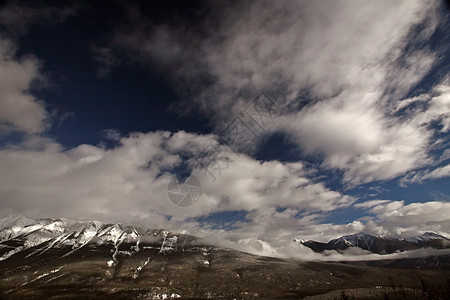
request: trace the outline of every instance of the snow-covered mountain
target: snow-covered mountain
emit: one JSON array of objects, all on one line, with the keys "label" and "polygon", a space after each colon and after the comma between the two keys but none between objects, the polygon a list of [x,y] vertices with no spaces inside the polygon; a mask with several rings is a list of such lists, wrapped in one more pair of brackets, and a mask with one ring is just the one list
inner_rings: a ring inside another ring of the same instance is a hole
[{"label": "snow-covered mountain", "polygon": [[310,248],[316,252],[322,252],[326,250],[334,250],[341,251],[353,247],[358,247],[362,249],[367,250],[373,253],[384,254],[393,253],[397,251],[403,251],[417,249],[426,247],[439,248],[450,248],[450,240],[443,236],[431,232],[427,232],[420,236],[407,238],[400,238],[381,236],[376,236],[361,232],[355,234],[343,236],[339,238],[331,240],[327,243],[323,243],[310,240],[306,241],[299,239],[294,239],[294,241]]},{"label": "snow-covered mountain", "polygon": [[25,254],[25,258],[33,256],[40,256],[48,251],[58,249],[64,256],[68,256],[86,247],[93,248],[103,246],[113,248],[109,265],[118,264],[118,255],[132,255],[143,249],[157,249],[161,252],[171,251],[179,246],[183,247],[195,244],[197,238],[186,235],[177,235],[170,231],[159,229],[152,230],[118,224],[107,224],[97,221],[76,221],[65,219],[31,219],[21,216],[8,216],[0,220],[0,262],[20,253]]}]

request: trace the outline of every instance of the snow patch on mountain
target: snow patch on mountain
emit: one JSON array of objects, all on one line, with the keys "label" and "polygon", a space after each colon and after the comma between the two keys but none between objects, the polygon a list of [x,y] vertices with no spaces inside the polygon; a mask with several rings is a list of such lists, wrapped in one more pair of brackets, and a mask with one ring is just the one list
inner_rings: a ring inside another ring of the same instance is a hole
[{"label": "snow patch on mountain", "polygon": [[354,234],[344,236],[334,240],[329,241],[334,245],[338,245],[343,243],[351,247],[357,247],[363,245],[367,247],[369,250],[374,241],[374,236],[362,232]]},{"label": "snow patch on mountain", "polygon": [[431,240],[442,239],[446,239],[444,236],[436,234],[432,232],[427,232],[420,236],[402,239],[402,240],[413,243],[427,242]]},{"label": "snow patch on mountain", "polygon": [[19,216],[9,216],[4,218],[0,219],[0,260],[4,260],[22,251],[30,249],[33,250],[27,252],[25,258],[37,255],[41,255],[54,248],[69,248],[70,250],[62,255],[62,257],[70,256],[77,251],[88,245],[93,244],[97,246],[102,245],[108,245],[112,246],[111,259],[113,265],[119,264],[119,256],[131,256],[143,249],[159,249],[159,253],[165,253],[177,249],[178,236],[167,230],[144,230],[136,227],[119,224],[107,224],[97,221],[74,221],[61,218],[59,219],[41,219],[35,220]]},{"label": "snow patch on mountain", "polygon": [[450,246],[450,240],[441,235],[436,234],[431,232],[427,232],[421,236],[406,238],[401,238],[381,236],[376,236],[362,232],[354,234],[347,235],[331,240],[327,243],[316,242],[311,240],[306,241],[299,239],[294,239],[294,242],[298,243],[310,248],[316,252],[321,252],[331,250],[342,251],[346,249],[355,247],[375,253],[382,254],[392,253],[400,250],[400,252],[409,250],[418,249],[424,247],[445,248]]},{"label": "snow patch on mountain", "polygon": [[173,250],[175,249],[178,238],[177,236],[167,237],[167,232],[163,237],[164,239],[160,249],[161,254],[162,253]]}]

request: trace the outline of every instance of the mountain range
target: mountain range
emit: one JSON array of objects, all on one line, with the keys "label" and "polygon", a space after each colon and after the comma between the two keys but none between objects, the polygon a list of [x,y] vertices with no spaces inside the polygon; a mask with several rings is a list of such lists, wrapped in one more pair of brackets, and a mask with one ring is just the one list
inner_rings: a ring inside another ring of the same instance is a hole
[{"label": "mountain range", "polygon": [[378,254],[388,254],[401,251],[413,250],[423,248],[435,248],[437,249],[450,248],[450,240],[443,236],[431,232],[427,232],[420,236],[405,238],[401,238],[382,236],[376,236],[361,232],[351,235],[346,235],[336,239],[331,240],[327,243],[318,242],[310,240],[293,239],[296,242],[310,248],[315,252],[319,252],[320,253],[329,250],[335,250],[339,252],[351,248],[357,247]]},{"label": "mountain range", "polygon": [[[418,260],[387,260],[374,264],[362,262],[352,263],[302,261],[298,259],[284,259],[260,256],[212,245],[199,238],[162,229],[148,229],[116,223],[109,224],[96,221],[75,221],[64,219],[32,219],[21,216],[8,216],[0,220],[0,299],[73,299],[77,298],[100,299],[273,299],[286,299],[345,299],[353,297],[377,299],[402,295],[409,299],[421,299],[423,293],[433,293],[434,299],[450,299],[450,256],[436,256]],[[344,243],[360,244],[360,239],[344,238]],[[426,243],[430,240],[437,240],[426,234],[418,243]]]},{"label": "mountain range", "polygon": [[113,250],[109,264],[113,265],[118,263],[118,255],[131,255],[138,252],[142,249],[148,249],[157,250],[162,253],[178,248],[189,247],[197,238],[186,235],[176,235],[166,229],[152,230],[120,224],[107,224],[97,221],[74,221],[66,219],[43,219],[35,220],[20,216],[9,216],[0,220],[0,261],[4,260],[19,253],[25,257],[40,256],[49,250],[62,249],[71,251],[63,255],[67,256],[87,248],[109,246],[113,245]]}]

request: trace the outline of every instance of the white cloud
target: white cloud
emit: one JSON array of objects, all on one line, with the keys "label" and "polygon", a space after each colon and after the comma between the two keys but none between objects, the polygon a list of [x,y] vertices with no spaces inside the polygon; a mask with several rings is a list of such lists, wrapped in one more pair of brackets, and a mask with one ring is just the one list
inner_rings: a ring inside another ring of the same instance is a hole
[{"label": "white cloud", "polygon": [[[0,150],[0,197],[5,200],[4,205],[19,213],[25,210],[39,210],[41,214],[63,215],[74,218],[91,215],[121,215],[131,218],[135,215],[145,217],[155,212],[182,218],[187,218],[215,212],[231,210],[252,210],[257,208],[281,205],[307,211],[329,211],[339,207],[347,207],[355,201],[354,197],[346,196],[326,188],[324,184],[311,182],[303,172],[301,163],[283,163],[275,161],[262,163],[243,155],[236,156],[213,182],[210,175],[201,168],[193,169],[203,185],[203,195],[200,203],[190,208],[182,209],[174,206],[167,198],[166,187],[171,175],[170,171],[181,164],[182,160],[181,154],[183,149],[192,162],[209,143],[217,143],[212,135],[204,136],[180,132],[173,134],[166,132],[152,132],[145,134],[137,133],[125,138],[120,138],[120,145],[110,149],[89,145],[82,145],[65,151],[57,142],[36,137],[28,139],[20,145],[10,146]],[[228,152],[229,156],[236,155]]]},{"label": "white cloud", "polygon": [[329,189],[322,183],[313,183],[305,176],[300,163],[282,163],[275,161],[261,163],[246,156],[233,157],[229,152],[229,155],[233,160],[217,179],[217,182],[212,182],[207,174],[201,177],[206,197],[217,209],[230,210],[251,210],[261,207],[279,206],[311,211],[330,211],[340,207],[347,207],[355,201],[354,197],[345,196]]},{"label": "white cloud", "polygon": [[450,164],[447,165],[442,167],[440,167],[435,169],[429,173],[424,175],[423,178],[424,179],[432,179],[439,178],[450,177]]},{"label": "white cloud", "polygon": [[422,235],[426,230],[447,236],[450,229],[449,203],[436,201],[421,203],[406,204],[402,201],[380,200],[373,200],[367,202],[356,204],[356,207],[367,210],[374,217],[367,217],[342,225],[322,222],[323,213],[298,215],[299,211],[294,209],[287,209],[283,211],[278,211],[274,208],[263,208],[254,210],[247,215],[247,223],[238,223],[237,228],[230,230],[206,230],[198,233],[212,242],[226,246],[260,255],[269,255],[281,257],[294,257],[306,260],[341,260],[345,259],[364,260],[374,260],[379,259],[417,257],[449,253],[440,251],[429,252],[422,250],[386,256],[349,253],[340,254],[331,252],[326,257],[312,252],[309,248],[303,247],[293,242],[293,238],[310,239],[325,242],[343,235],[359,232],[364,232],[376,235],[407,237]]},{"label": "white cloud", "polygon": [[[443,178],[450,177],[450,165],[448,164],[442,166],[436,167],[433,169],[429,169],[429,168],[411,172],[411,173],[404,177],[400,179],[400,184],[405,187],[409,184],[414,183],[421,183],[427,180],[430,180]],[[446,154],[445,151],[440,160],[440,161],[444,161],[447,159],[441,159],[444,158]]]},{"label": "white cloud", "polygon": [[409,236],[419,235],[426,231],[436,232],[440,234],[447,235],[450,230],[450,217],[448,213],[450,209],[450,202],[431,201],[423,203],[411,203],[405,205],[404,201],[384,201],[379,203],[375,202],[369,203],[367,206],[359,205],[360,208],[366,207],[375,217],[377,221],[383,228],[387,232],[392,235]]},{"label": "white cloud", "polygon": [[[293,116],[286,117],[284,126],[298,139],[308,153],[322,152],[325,157],[323,163],[323,167],[345,169],[344,181],[351,183],[359,183],[393,178],[411,170],[430,164],[432,160],[428,153],[432,140],[433,133],[437,130],[428,128],[432,122],[437,122],[442,125],[441,132],[447,132],[450,113],[450,98],[449,86],[443,85],[438,85],[431,95],[421,95],[422,102],[426,104],[426,109],[409,112],[409,116],[394,117],[388,116],[378,105],[379,96],[372,94],[361,95],[361,99],[351,95],[343,94],[326,102],[320,102],[305,109]],[[418,99],[404,99],[409,105]],[[404,107],[403,101],[398,105]]]},{"label": "white cloud", "polygon": [[[450,227],[449,217],[444,215],[447,208],[446,203],[414,203],[406,206],[402,201],[386,201],[378,201],[377,209],[372,212],[378,217],[377,221],[368,218],[341,225],[320,222],[321,215],[306,215],[302,217],[295,217],[299,211],[289,209],[279,212],[273,208],[269,209],[265,208],[256,210],[247,215],[247,223],[238,224],[237,228],[229,230],[222,229],[216,230],[209,229],[191,230],[197,234],[206,238],[206,240],[216,244],[260,255],[283,257],[292,257],[304,260],[325,260],[329,261],[350,260],[367,260],[390,259],[413,257],[422,257],[432,255],[445,255],[450,251],[428,250],[421,249],[416,251],[385,255],[368,254],[348,251],[341,254],[331,251],[325,255],[314,253],[308,248],[293,242],[293,238],[310,239],[325,242],[343,235],[359,232],[365,232],[378,235],[408,237],[420,235],[427,231],[433,231],[444,235],[448,234]],[[437,214],[436,222],[433,221],[433,215],[439,210],[444,211]],[[392,214],[398,209],[401,213]],[[373,202],[370,206],[377,204]]]},{"label": "white cloud", "polygon": [[354,98],[350,95],[344,95],[323,103],[319,103],[300,112],[295,116],[286,118],[286,127],[308,153],[324,153],[323,167],[345,170],[344,181],[354,184],[395,177],[409,170],[427,163],[426,146],[431,134],[425,129],[410,123],[396,124],[394,119],[390,120],[386,119],[376,107],[377,95],[366,95],[359,98]]},{"label": "white cloud", "polygon": [[0,38],[0,135],[13,131],[22,131],[28,133],[38,133],[43,131],[47,126],[45,120],[48,114],[45,109],[44,104],[36,99],[30,92],[33,83],[37,80],[44,80],[39,70],[40,63],[34,56],[27,56],[20,58],[15,57],[15,46],[11,41]]},{"label": "white cloud", "polygon": [[423,170],[416,172],[414,172],[408,176],[402,178],[401,183],[402,185],[406,186],[407,183],[420,183],[426,180],[438,179],[441,178],[450,177],[450,165],[446,165],[444,166],[438,167],[433,170]]},{"label": "white cloud", "polygon": [[9,2],[3,5],[0,11],[0,130],[0,136],[16,131],[32,134],[41,133],[48,127],[48,120],[49,114],[45,108],[44,102],[33,96],[31,90],[38,82],[43,83],[47,80],[40,70],[41,62],[32,55],[16,56],[16,41],[18,37],[27,34],[32,24],[50,25],[65,21],[69,17],[75,15],[80,7],[69,3],[46,6],[23,2]]},{"label": "white cloud", "polygon": [[[343,93],[325,102],[320,102],[306,108],[291,116],[286,116],[281,126],[285,128],[302,143],[303,148],[309,153],[324,153],[323,167],[345,169],[344,181],[355,184],[377,180],[391,179],[408,171],[424,166],[433,162],[428,153],[433,141],[432,136],[438,130],[429,127],[434,121],[443,127],[439,130],[445,133],[449,130],[450,106],[450,98],[449,85],[437,85],[430,94],[426,94],[410,99],[403,100],[397,104],[394,113],[406,107],[413,105],[408,114],[395,116],[379,106],[380,96],[373,93],[361,95]],[[425,108],[414,108],[413,104],[420,100]]]},{"label": "white cloud", "polygon": [[388,203],[391,201],[389,200],[369,200],[371,201],[367,201],[360,203],[355,204],[354,206],[358,208],[371,208],[378,205]]}]

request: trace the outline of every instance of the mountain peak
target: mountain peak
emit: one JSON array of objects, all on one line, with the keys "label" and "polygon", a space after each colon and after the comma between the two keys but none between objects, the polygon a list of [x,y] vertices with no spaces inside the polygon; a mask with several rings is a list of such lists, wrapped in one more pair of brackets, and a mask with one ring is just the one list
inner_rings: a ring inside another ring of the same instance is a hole
[{"label": "mountain peak", "polygon": [[111,264],[118,263],[118,257],[122,255],[132,255],[145,248],[161,250],[165,253],[177,249],[179,245],[185,247],[198,240],[202,244],[200,239],[187,235],[180,234],[167,230],[149,229],[143,230],[137,227],[125,225],[120,223],[104,223],[97,221],[77,221],[65,219],[30,219],[20,216],[8,216],[0,220],[0,244],[4,246],[0,250],[0,261],[8,259],[16,254],[28,257],[50,252],[55,253],[66,252],[64,256],[71,255],[77,252],[82,252],[88,249],[95,249],[100,246],[112,248]]},{"label": "mountain peak", "polygon": [[426,232],[422,235],[425,236],[429,236],[440,237],[444,237],[441,235],[437,234],[433,232]]},{"label": "mountain peak", "polygon": [[358,232],[358,233],[342,236],[343,237],[360,237],[358,238],[365,237],[376,237],[372,235],[364,232]]},{"label": "mountain peak", "polygon": [[[336,239],[332,239],[327,243],[323,243],[312,241],[300,242],[301,244],[310,248],[316,252],[322,252],[326,250],[332,250],[341,251],[353,247],[358,247],[362,249],[370,251],[373,253],[383,254],[392,253],[398,251],[404,251],[422,248],[425,247],[444,248],[448,246],[447,238],[441,235],[431,232],[425,232],[423,235],[409,238],[396,238],[392,237],[376,236],[362,232],[358,232],[358,233],[342,236]],[[297,243],[302,240],[296,239]]]}]

